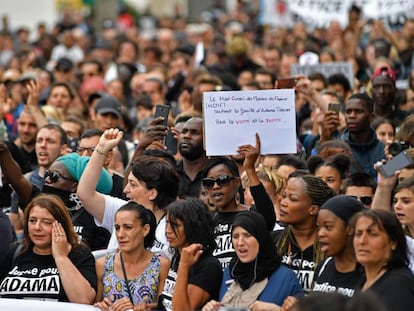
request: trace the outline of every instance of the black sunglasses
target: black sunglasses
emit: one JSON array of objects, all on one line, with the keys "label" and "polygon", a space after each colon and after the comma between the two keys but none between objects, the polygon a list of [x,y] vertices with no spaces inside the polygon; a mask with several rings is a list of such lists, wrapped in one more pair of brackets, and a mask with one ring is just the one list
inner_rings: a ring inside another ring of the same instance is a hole
[{"label": "black sunglasses", "polygon": [[50,178],[49,179],[51,183],[53,183],[57,182],[59,179],[60,178],[67,181],[73,181],[75,180],[71,177],[63,176],[60,172],[56,171],[52,171],[46,170],[44,174],[44,179]]},{"label": "black sunglasses", "polygon": [[356,199],[361,201],[364,205],[370,205],[372,203],[373,199],[371,196],[363,196],[357,197],[359,196],[349,195],[352,197]]},{"label": "black sunglasses", "polygon": [[221,187],[229,185],[231,180],[235,179],[235,177],[226,175],[220,175],[215,179],[209,178],[205,178],[202,180],[202,184],[205,188],[209,190],[213,188],[215,183],[217,183],[217,185]]}]

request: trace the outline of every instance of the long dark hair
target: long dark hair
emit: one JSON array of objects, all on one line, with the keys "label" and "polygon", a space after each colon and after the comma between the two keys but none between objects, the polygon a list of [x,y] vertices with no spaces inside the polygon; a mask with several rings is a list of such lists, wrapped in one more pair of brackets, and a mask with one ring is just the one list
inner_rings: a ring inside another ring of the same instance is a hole
[{"label": "long dark hair", "polygon": [[358,213],[352,218],[351,223],[355,237],[355,227],[357,222],[360,218],[365,217],[371,219],[373,223],[378,226],[379,230],[383,231],[387,235],[390,240],[396,244],[396,248],[391,253],[391,257],[384,267],[388,269],[390,268],[407,267],[409,263],[408,254],[408,250],[405,235],[401,224],[397,218],[393,213],[387,211],[367,209],[362,210],[364,211]]},{"label": "long dark hair", "polygon": [[[175,223],[177,219],[183,222],[186,242],[190,244],[193,243],[199,243],[203,245],[203,254],[211,254],[216,247],[216,243],[214,235],[214,222],[206,206],[201,200],[194,198],[188,198],[171,203],[168,207],[168,214],[167,218],[171,225]],[[172,225],[172,229],[176,234],[176,228]]]}]

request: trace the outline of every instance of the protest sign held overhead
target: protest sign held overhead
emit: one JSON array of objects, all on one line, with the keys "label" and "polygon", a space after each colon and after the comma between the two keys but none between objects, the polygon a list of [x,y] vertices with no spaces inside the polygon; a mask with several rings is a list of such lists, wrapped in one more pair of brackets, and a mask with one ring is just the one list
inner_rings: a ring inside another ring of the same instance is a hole
[{"label": "protest sign held overhead", "polygon": [[203,100],[205,147],[208,156],[223,155],[235,155],[239,145],[248,144],[255,145],[255,137],[254,133],[258,133],[261,139],[261,154],[275,154],[296,153],[296,130],[295,107],[295,97],[293,89],[284,89],[282,90],[238,91],[214,92],[205,92]]}]

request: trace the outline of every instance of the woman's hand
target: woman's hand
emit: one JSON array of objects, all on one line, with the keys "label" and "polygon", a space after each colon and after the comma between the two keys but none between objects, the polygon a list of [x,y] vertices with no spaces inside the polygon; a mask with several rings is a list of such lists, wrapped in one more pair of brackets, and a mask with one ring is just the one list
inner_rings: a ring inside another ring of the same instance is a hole
[{"label": "woman's hand", "polygon": [[115,301],[112,306],[111,310],[114,311],[121,311],[134,310],[134,307],[130,300],[127,298],[125,297]]},{"label": "woman's hand", "polygon": [[256,301],[249,306],[249,307],[251,311],[279,311],[280,309],[281,308],[277,305],[276,304],[259,301]]},{"label": "woman's hand", "polygon": [[117,146],[122,139],[123,135],[123,132],[116,128],[112,128],[104,131],[99,140],[97,149],[98,148],[101,152],[105,154],[112,150],[113,148]]},{"label": "woman's hand", "polygon": [[194,243],[182,249],[180,261],[179,266],[182,267],[186,267],[188,268],[192,266],[196,263],[197,263],[199,259],[203,252],[203,248],[202,244],[196,243]]},{"label": "woman's hand", "polygon": [[249,169],[255,170],[256,162],[260,154],[260,152],[261,144],[259,135],[256,132],[255,136],[256,140],[256,144],[254,148],[252,145],[243,145],[239,146],[237,151],[239,154],[244,156],[244,161],[243,165],[246,170]]},{"label": "woman's hand", "polygon": [[282,305],[280,310],[283,311],[287,311],[291,310],[296,303],[297,302],[297,298],[293,296],[288,296],[284,301]]},{"label": "woman's hand", "polygon": [[202,309],[202,311],[215,311],[219,309],[222,305],[221,306],[220,302],[213,300],[211,300],[207,303],[206,303]]},{"label": "woman's hand", "polygon": [[55,259],[59,258],[60,257],[67,257],[70,252],[72,247],[70,243],[67,241],[67,237],[65,232],[61,224],[56,221],[55,221],[52,226],[52,254]]},{"label": "woman's hand", "polygon": [[101,302],[98,302],[94,304],[94,306],[100,308],[102,310],[106,311],[110,311],[111,309],[112,304],[110,300],[108,298],[104,298]]}]

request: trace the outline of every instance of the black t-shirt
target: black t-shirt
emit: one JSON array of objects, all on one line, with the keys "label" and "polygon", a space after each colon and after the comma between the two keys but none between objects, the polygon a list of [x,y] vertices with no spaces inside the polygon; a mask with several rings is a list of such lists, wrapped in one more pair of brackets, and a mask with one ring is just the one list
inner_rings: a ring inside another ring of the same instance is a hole
[{"label": "black t-shirt", "polygon": [[355,292],[361,289],[361,285],[365,278],[364,273],[362,266],[357,264],[356,269],[351,272],[342,273],[337,270],[335,264],[335,260],[333,257],[329,257],[319,264],[315,271],[313,292],[337,292],[344,295],[348,297],[354,296]]},{"label": "black t-shirt", "polygon": [[399,268],[394,268],[389,270],[367,290],[377,295],[379,300],[383,303],[387,310],[398,311],[403,311],[412,310],[414,305],[414,277],[411,271],[406,267]]},{"label": "black t-shirt", "polygon": [[235,253],[232,243],[231,234],[232,224],[235,217],[239,212],[222,212],[218,211],[214,217],[215,224],[214,235],[216,240],[217,246],[213,252],[213,256],[219,260],[223,270],[228,266],[231,260]]},{"label": "black t-shirt", "polygon": [[[188,284],[197,286],[209,293],[209,297],[207,301],[214,299],[217,300],[222,279],[222,270],[219,261],[211,255],[207,255],[200,257],[199,261],[190,269],[188,279]],[[173,295],[176,282],[179,262],[179,256],[175,255],[172,262],[162,293],[159,298],[157,310],[165,310],[169,311],[172,310],[172,295]],[[201,309],[203,306],[197,306],[196,309]]]},{"label": "black t-shirt", "polygon": [[[31,248],[27,251],[22,253],[14,260],[8,273],[2,281],[0,285],[0,297],[5,298],[32,299],[51,300],[68,302],[69,301],[62,284],[59,273],[52,255],[36,255]],[[88,248],[82,246],[73,248],[68,257],[94,289],[97,290],[97,281],[94,257]],[[14,251],[10,251],[9,255],[13,255]]]},{"label": "black t-shirt", "polygon": [[[303,250],[301,250],[294,240],[289,242],[288,243],[288,251],[283,254],[279,254],[282,258],[282,264],[291,269],[295,272],[302,287],[305,293],[311,292],[312,288],[313,281],[315,269],[318,263],[315,262],[315,256],[314,245],[312,245]],[[285,228],[287,229],[272,232],[272,238],[276,245],[283,232],[289,228]]]},{"label": "black t-shirt", "polygon": [[124,178],[121,176],[117,174],[112,174],[112,178],[113,184],[111,192],[108,194],[114,197],[119,197],[117,198],[125,199],[125,196],[123,192],[124,186]]},{"label": "black t-shirt", "polygon": [[194,179],[195,180],[192,180],[188,177],[184,171],[183,167],[183,163],[181,160],[177,165],[177,171],[179,178],[179,183],[178,196],[181,198],[192,197],[196,197],[198,198],[200,193],[202,176],[202,171],[198,172]]}]

